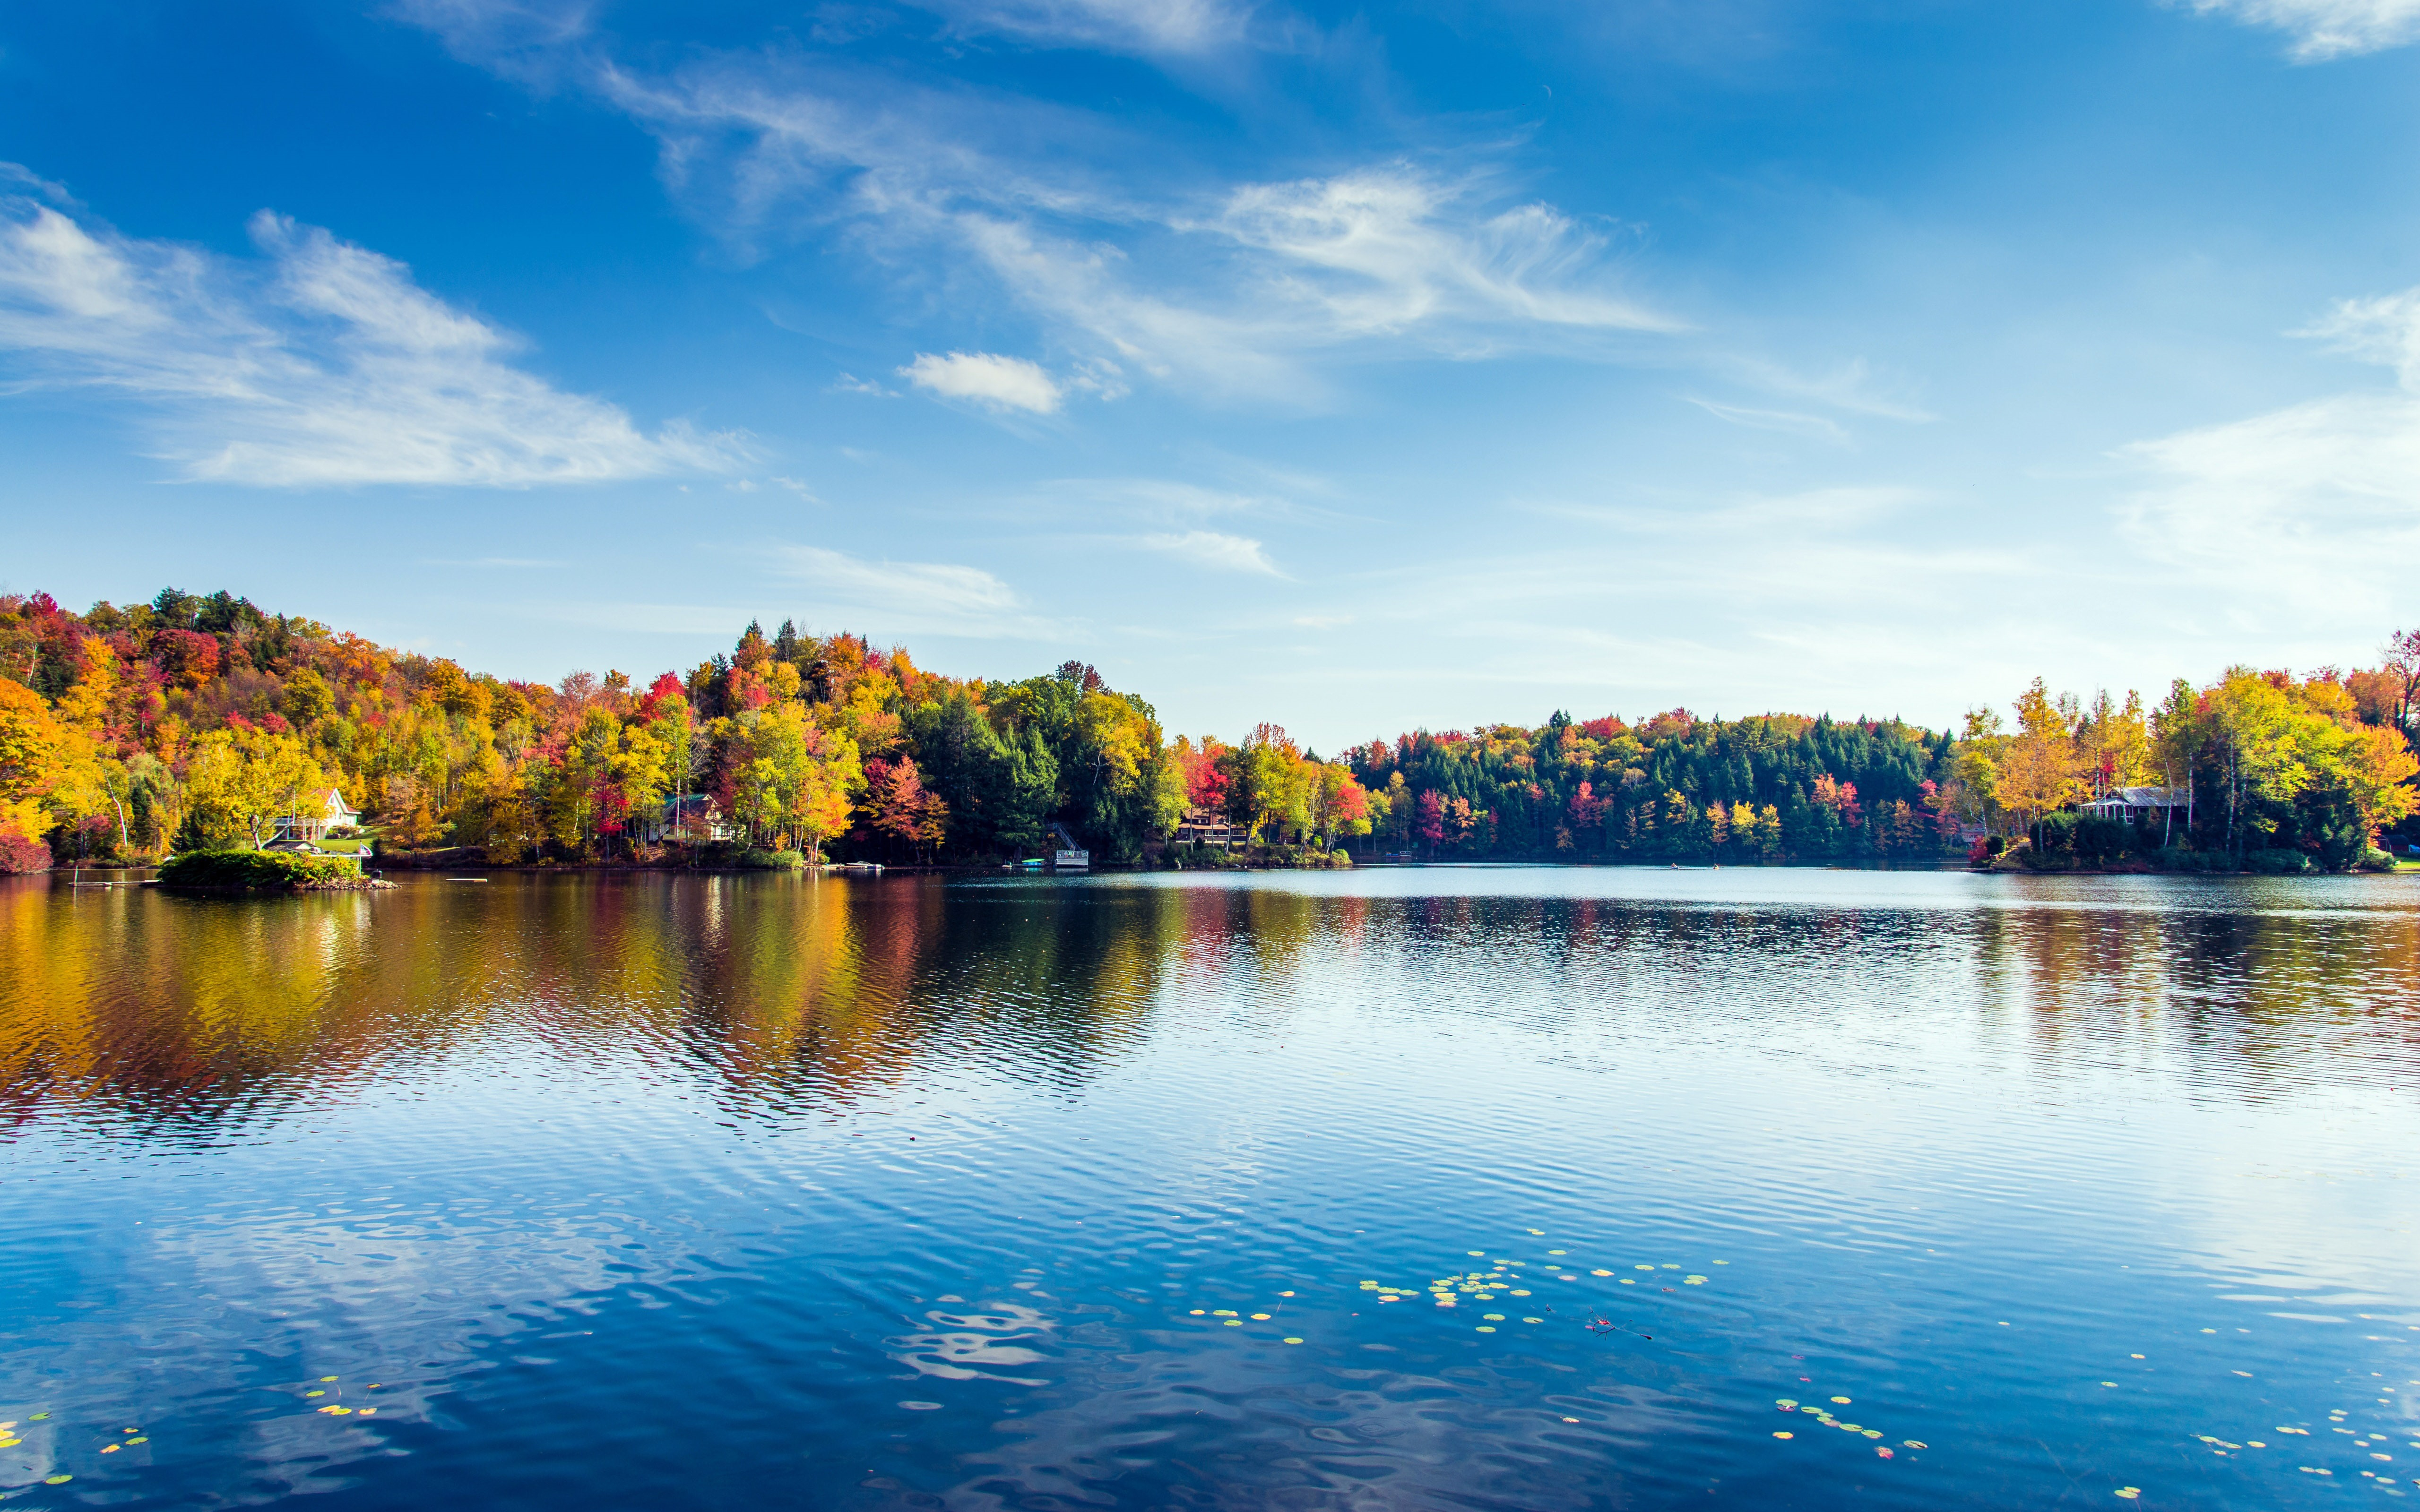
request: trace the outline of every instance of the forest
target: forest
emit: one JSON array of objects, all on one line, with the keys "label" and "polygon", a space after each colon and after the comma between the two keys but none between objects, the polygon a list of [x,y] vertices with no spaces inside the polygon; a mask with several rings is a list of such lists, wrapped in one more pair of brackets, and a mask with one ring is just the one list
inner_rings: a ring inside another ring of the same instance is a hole
[{"label": "forest", "polygon": [[[498,678],[256,607],[243,596],[163,590],[146,604],[68,611],[44,594],[0,594],[0,871],[147,861],[172,851],[258,848],[334,790],[384,856],[468,847],[493,865],[995,864],[1041,855],[1060,825],[1106,864],[1216,865],[1466,859],[1705,864],[2138,866],[2290,872],[2390,864],[2384,846],[2411,843],[2420,630],[2397,634],[2374,668],[2304,672],[2231,668],[2205,686],[2179,680],[2160,698],[2053,695],[2039,679],[2001,713],[1978,704],[1955,733],[1881,719],[1770,714],[1723,720],[1675,708],[1631,723],[1617,716],[1397,734],[1324,759],[1266,722],[1236,741],[1166,732],[1153,704],[1076,660],[1016,682],[952,678],[859,636],[747,626],[730,649],[682,673],[572,672],[551,685]],[[2149,789],[2178,799],[2112,818],[2096,802]]]}]

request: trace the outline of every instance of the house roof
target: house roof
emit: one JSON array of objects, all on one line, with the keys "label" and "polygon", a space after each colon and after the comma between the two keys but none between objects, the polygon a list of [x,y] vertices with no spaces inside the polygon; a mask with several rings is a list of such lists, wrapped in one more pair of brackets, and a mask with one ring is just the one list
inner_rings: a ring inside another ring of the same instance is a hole
[{"label": "house roof", "polygon": [[2150,786],[2129,786],[2117,789],[2113,795],[2119,796],[2128,807],[2185,807],[2189,800],[2189,789]]}]

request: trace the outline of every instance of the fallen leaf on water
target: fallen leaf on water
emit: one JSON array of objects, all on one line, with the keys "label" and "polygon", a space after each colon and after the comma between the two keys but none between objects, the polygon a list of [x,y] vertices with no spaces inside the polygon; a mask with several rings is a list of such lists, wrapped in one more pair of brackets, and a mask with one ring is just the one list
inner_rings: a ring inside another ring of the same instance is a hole
[{"label": "fallen leaf on water", "polygon": [[1903,1446],[1919,1450],[1929,1447],[1926,1443],[1920,1441],[1902,1441]]},{"label": "fallen leaf on water", "polygon": [[45,1477],[43,1484],[55,1486],[65,1484],[74,1479],[71,1474],[63,1473]]},{"label": "fallen leaf on water", "polygon": [[1795,1436],[1791,1432],[1786,1430],[1776,1430],[1772,1436],[1781,1440],[1790,1440]]},{"label": "fallen leaf on water", "polygon": [[1225,1320],[1225,1326],[1242,1326],[1242,1319],[1231,1318]]},{"label": "fallen leaf on water", "polygon": [[319,1380],[324,1382],[334,1382],[339,1379],[337,1376],[332,1375],[320,1377]]},{"label": "fallen leaf on water", "polygon": [[1482,1333],[1493,1333],[1497,1331],[1492,1325],[1481,1324],[1483,1325],[1478,1325],[1475,1331]]},{"label": "fallen leaf on water", "polygon": [[2115,1494],[2121,1498],[2130,1500],[2138,1499],[2141,1493],[2139,1488],[2124,1487],[2116,1489]]},{"label": "fallen leaf on water", "polygon": [[114,1443],[104,1446],[100,1452],[102,1454],[111,1454],[118,1452],[120,1447],[119,1445]]},{"label": "fallen leaf on water", "polygon": [[321,1390],[313,1390],[303,1394],[306,1398],[314,1398],[325,1396],[325,1392]]},{"label": "fallen leaf on water", "polygon": [[1272,1316],[1265,1313],[1256,1313],[1250,1316],[1255,1320],[1268,1320]]},{"label": "fallen leaf on water", "polygon": [[1575,1424],[1580,1421],[1574,1417],[1562,1417],[1562,1422]]},{"label": "fallen leaf on water", "polygon": [[1601,1277],[1610,1276],[1613,1273],[1608,1270],[1599,1269],[1590,1271],[1590,1274]]},{"label": "fallen leaf on water", "polygon": [[1829,1399],[1836,1405],[1846,1405],[1852,1403],[1852,1398],[1845,1396],[1834,1396]]},{"label": "fallen leaf on water", "polygon": [[1305,1341],[1299,1337],[1285,1337],[1282,1342],[1289,1345],[1300,1345]]}]

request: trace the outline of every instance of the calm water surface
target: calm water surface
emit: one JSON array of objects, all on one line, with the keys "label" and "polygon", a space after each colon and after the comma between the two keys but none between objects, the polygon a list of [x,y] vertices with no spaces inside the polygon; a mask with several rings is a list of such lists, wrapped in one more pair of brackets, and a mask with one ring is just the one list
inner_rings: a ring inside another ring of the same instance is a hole
[{"label": "calm water surface", "polygon": [[215,1506],[315,1494],[324,1507],[1435,1508],[2355,1505],[2420,1494],[2420,887],[2407,878],[2030,880],[1951,874],[1466,869],[1218,879],[410,878],[396,892],[228,903],[11,878],[0,889],[0,1494],[9,1505]]}]

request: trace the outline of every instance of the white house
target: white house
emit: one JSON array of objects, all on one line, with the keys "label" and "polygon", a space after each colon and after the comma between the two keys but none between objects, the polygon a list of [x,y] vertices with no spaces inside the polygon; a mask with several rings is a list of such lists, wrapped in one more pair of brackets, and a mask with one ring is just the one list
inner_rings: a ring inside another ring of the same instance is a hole
[{"label": "white house", "polygon": [[292,814],[281,816],[276,820],[274,839],[282,841],[318,841],[334,828],[358,825],[360,813],[349,806],[336,789],[330,788],[306,799]]},{"label": "white house", "polygon": [[728,822],[718,802],[709,795],[695,794],[664,798],[660,814],[639,822],[640,838],[646,843],[660,843],[668,841],[678,843],[721,842],[737,838],[739,829]]},{"label": "white house", "polygon": [[2079,805],[2079,812],[2088,815],[2124,819],[2141,819],[2159,816],[2164,810],[2188,809],[2192,802],[2190,789],[2149,786],[2124,786],[2112,789],[2101,799]]}]

